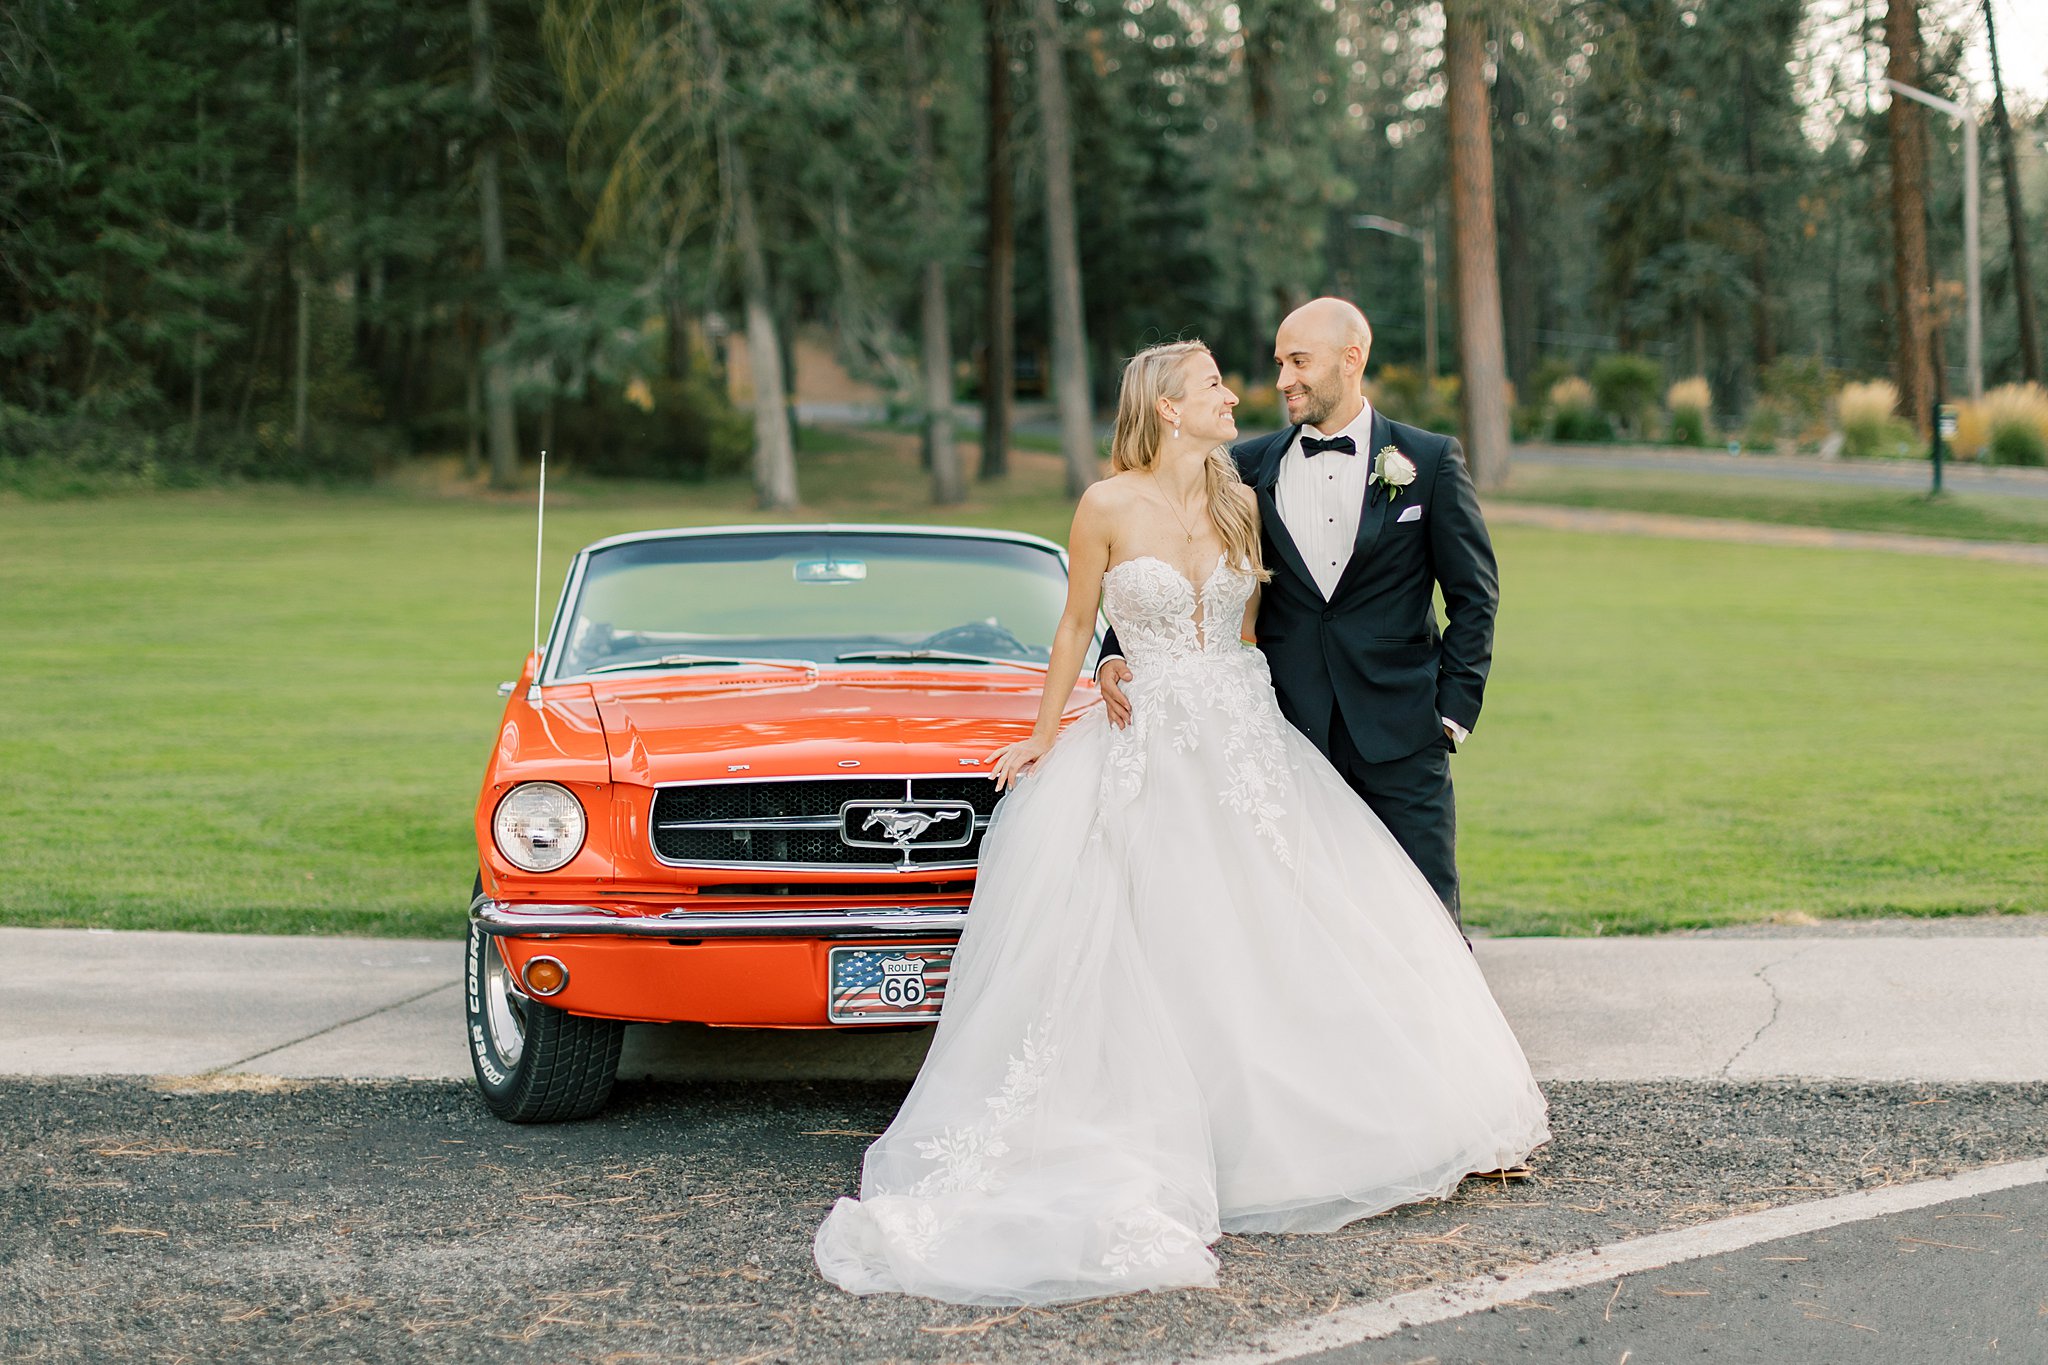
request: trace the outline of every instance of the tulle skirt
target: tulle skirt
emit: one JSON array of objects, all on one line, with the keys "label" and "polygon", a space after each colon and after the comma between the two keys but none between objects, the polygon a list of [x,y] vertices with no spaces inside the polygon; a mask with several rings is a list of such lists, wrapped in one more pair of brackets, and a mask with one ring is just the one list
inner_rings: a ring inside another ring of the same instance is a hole
[{"label": "tulle skirt", "polygon": [[1150,677],[1159,695],[1135,697],[1141,722],[1119,732],[1096,710],[1077,721],[999,808],[983,847],[978,885],[929,1057],[898,1115],[865,1156],[859,1200],[840,1199],[815,1236],[816,1261],[827,1279],[854,1293],[899,1291],[970,1305],[1043,1303],[1214,1283],[1216,1261],[1208,1246],[1223,1232],[1323,1232],[1410,1201],[1447,1196],[1467,1173],[1514,1164],[1548,1137],[1545,1102],[1463,939],[1421,875],[1366,806],[1304,737],[1280,719],[1260,656],[1249,650],[1222,666],[1232,677]]}]

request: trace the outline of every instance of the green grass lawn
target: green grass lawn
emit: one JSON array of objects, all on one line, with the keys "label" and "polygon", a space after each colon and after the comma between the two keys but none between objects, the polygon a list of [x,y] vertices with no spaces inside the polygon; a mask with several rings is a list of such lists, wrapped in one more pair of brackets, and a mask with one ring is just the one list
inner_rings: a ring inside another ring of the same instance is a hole
[{"label": "green grass lawn", "polygon": [[1987,540],[2048,543],[2048,498],[2023,498],[1947,492],[1937,499],[1915,492],[1832,483],[1723,474],[1548,466],[1534,460],[1515,465],[1503,499],[1552,505],[1739,519],[1763,522]]},{"label": "green grass lawn", "polygon": [[[37,503],[0,498],[0,694],[6,698],[0,736],[0,922],[455,936],[473,868],[471,808],[501,706],[493,685],[512,674],[527,646],[532,588],[530,501],[411,487],[347,494],[264,488]],[[1774,915],[2048,909],[2041,855],[2048,827],[2048,574],[2019,567],[1892,556],[1500,529],[1504,595],[1498,652],[1485,722],[1457,763],[1468,918],[1499,933],[1641,930]],[[1055,459],[1025,456],[1006,495],[934,517],[901,442],[871,435],[807,458],[803,477],[817,517],[994,523],[1062,537],[1068,517]],[[591,485],[567,477],[550,490],[547,602],[573,549],[601,535],[660,525],[759,520],[744,486]]]}]

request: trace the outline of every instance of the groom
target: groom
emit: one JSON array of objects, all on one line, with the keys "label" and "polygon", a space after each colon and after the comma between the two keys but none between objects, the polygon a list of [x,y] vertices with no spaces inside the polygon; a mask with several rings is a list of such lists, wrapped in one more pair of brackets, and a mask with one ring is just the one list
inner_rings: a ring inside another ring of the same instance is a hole
[{"label": "groom", "polygon": [[[1384,418],[1365,401],[1361,387],[1372,335],[1364,313],[1347,301],[1321,297],[1284,319],[1276,336],[1277,385],[1293,425],[1273,435],[1242,440],[1231,449],[1241,476],[1257,495],[1263,526],[1263,559],[1273,578],[1265,585],[1255,627],[1283,712],[1326,756],[1387,827],[1460,923],[1454,804],[1448,757],[1477,722],[1490,661],[1498,592],[1495,559],[1458,441]],[[1133,676],[1111,630],[1096,675],[1114,724],[1127,724],[1130,706],[1121,686]],[[1441,589],[1449,622],[1439,631],[1432,589]]]}]

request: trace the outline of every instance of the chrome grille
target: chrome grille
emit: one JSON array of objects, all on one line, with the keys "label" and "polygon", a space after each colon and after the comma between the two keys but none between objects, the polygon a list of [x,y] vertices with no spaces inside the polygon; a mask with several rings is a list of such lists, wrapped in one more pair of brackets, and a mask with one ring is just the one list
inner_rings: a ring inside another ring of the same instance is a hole
[{"label": "chrome grille", "polygon": [[[984,831],[1000,795],[986,776],[945,776],[711,782],[661,788],[655,793],[650,824],[653,852],[662,863],[733,868],[808,867],[894,871],[906,868],[968,866],[977,861]],[[884,802],[956,802],[971,806],[975,814],[973,836],[965,846],[910,848],[904,857],[885,849],[852,847],[840,839],[840,808],[849,801]]]}]

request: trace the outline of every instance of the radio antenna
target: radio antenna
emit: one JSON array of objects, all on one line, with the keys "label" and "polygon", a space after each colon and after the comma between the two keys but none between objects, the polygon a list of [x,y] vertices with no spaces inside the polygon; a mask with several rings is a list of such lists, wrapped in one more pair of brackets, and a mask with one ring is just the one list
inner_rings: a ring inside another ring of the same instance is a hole
[{"label": "radio antenna", "polygon": [[545,514],[546,452],[543,447],[540,453],[539,489],[537,503],[536,559],[534,593],[532,650],[535,657],[534,672],[528,695],[530,701],[539,701],[538,675],[541,667],[539,638],[538,633],[541,602],[543,541]]}]

